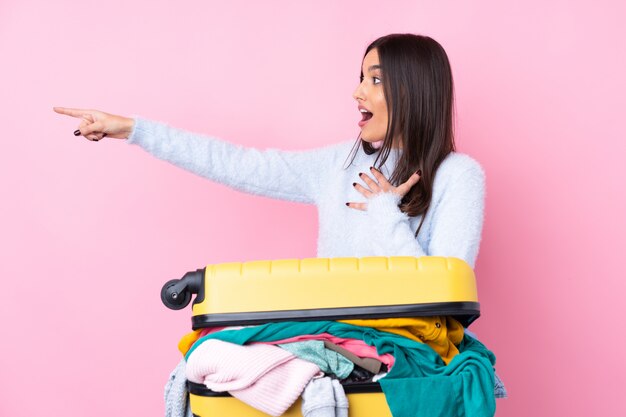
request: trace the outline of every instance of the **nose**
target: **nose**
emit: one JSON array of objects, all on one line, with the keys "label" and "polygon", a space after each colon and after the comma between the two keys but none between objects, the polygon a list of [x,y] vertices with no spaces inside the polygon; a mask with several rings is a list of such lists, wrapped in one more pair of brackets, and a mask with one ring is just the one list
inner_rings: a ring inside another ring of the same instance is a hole
[{"label": "nose", "polygon": [[353,97],[357,102],[364,99],[364,95],[361,87],[362,85],[362,83],[360,83],[354,91],[352,95]]}]

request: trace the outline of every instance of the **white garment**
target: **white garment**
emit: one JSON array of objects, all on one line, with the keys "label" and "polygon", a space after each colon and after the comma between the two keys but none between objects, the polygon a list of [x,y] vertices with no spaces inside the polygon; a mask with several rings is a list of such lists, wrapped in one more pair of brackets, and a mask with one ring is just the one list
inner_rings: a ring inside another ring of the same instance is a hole
[{"label": "white garment", "polygon": [[310,381],[306,387],[302,395],[302,411],[303,417],[348,417],[348,401],[343,388],[338,380],[327,377],[322,378],[315,378]]},{"label": "white garment", "polygon": [[[417,239],[414,235],[422,216],[409,217],[398,208],[399,197],[391,193],[381,193],[368,200],[352,186],[354,182],[365,184],[359,177],[359,171],[373,177],[369,169],[379,152],[367,156],[359,145],[353,164],[343,170],[344,164],[348,158],[354,141],[346,141],[305,151],[263,150],[239,146],[220,139],[175,128],[163,123],[135,117],[135,125],[126,143],[138,145],[156,157],[216,182],[244,192],[280,199],[317,205],[319,216],[318,257],[413,256],[441,256],[462,258],[473,268],[478,252],[483,222],[485,176],[481,166],[469,156],[452,152],[442,162],[435,175],[431,205]],[[395,165],[398,150],[391,152],[381,171],[389,179]],[[360,211],[346,206],[345,202],[368,202],[368,211]]]},{"label": "white garment", "polygon": [[186,362],[183,358],[170,374],[164,390],[165,408],[165,417],[192,417],[193,415],[190,408],[189,399],[187,388],[186,367]]}]

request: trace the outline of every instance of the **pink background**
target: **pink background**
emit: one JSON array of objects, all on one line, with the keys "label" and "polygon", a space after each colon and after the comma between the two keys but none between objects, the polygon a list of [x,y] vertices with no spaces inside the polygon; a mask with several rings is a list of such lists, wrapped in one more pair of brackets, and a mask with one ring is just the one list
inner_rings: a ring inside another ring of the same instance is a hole
[{"label": "pink background", "polygon": [[488,172],[486,220],[477,270],[483,317],[472,327],[498,356],[497,369],[505,381],[511,398],[498,402],[497,416],[560,415],[626,415],[622,391],[626,383],[623,280],[625,219],[624,179],[625,29],[626,8],[621,1],[463,1],[270,1],[260,2],[82,1],[4,0],[0,5],[0,99],[2,125],[0,237],[0,325],[3,349],[0,358],[0,416],[62,415],[66,416],[163,415],[163,384],[179,358],[176,342],[190,328],[189,309],[173,313],[162,305],[158,296],[162,283],[211,262],[314,257],[317,227],[315,207],[240,194],[158,160],[138,148],[113,139],[95,143],[72,136],[78,121],[52,112],[52,106],[93,108],[128,116],[136,114],[248,146],[302,149],[357,137],[359,115],[352,97],[364,48],[377,37],[392,32],[421,33],[439,40],[450,56],[456,83],[459,149],[480,161]]}]

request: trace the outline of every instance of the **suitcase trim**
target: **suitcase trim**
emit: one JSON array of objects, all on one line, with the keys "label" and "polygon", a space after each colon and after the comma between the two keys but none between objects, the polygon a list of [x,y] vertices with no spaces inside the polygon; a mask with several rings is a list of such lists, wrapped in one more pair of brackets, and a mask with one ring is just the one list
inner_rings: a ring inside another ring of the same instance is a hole
[{"label": "suitcase trim", "polygon": [[268,322],[297,321],[344,320],[368,318],[413,317],[425,316],[446,315],[452,316],[460,322],[466,328],[480,316],[480,302],[443,302],[441,303],[432,303],[397,305],[354,307],[313,309],[307,310],[292,310],[210,314],[193,316],[192,321],[193,330],[209,327],[240,325],[253,325],[264,324]]},{"label": "suitcase trim", "polygon": [[[375,393],[379,393],[383,391],[378,382],[366,382],[364,383],[354,383],[342,384],[345,393],[348,394]],[[193,381],[187,381],[187,387],[190,394],[206,397],[233,397],[229,392],[219,392],[213,391],[202,384],[191,382]]]}]

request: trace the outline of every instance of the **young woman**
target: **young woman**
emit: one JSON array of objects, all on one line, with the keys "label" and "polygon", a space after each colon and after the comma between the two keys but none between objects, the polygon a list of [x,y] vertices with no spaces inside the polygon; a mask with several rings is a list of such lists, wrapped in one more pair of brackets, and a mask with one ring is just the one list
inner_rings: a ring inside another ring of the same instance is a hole
[{"label": "young woman", "polygon": [[447,55],[439,43],[428,37],[409,34],[392,34],[378,39],[367,47],[362,64],[359,83],[353,95],[363,119],[358,123],[361,130],[356,142],[348,141],[306,151],[261,150],[242,147],[217,138],[192,133],[140,117],[127,118],[98,111],[55,107],[55,112],[83,119],[75,133],[95,142],[104,137],[126,139],[127,143],[138,145],[156,157],[212,180],[248,193],[316,205],[319,213],[318,257],[409,256],[437,255],[461,258],[474,267],[479,248],[483,219],[485,177],[480,165],[469,156],[455,152],[453,129],[453,79]]},{"label": "young woman", "polygon": [[[55,112],[82,119],[75,133],[95,142],[104,137],[122,139],[141,147],[156,157],[209,179],[248,193],[317,205],[319,216],[318,257],[409,256],[444,256],[461,258],[474,268],[481,236],[485,193],[485,177],[481,166],[470,156],[455,152],[453,125],[454,94],[452,73],[447,55],[441,45],[429,37],[410,34],[392,34],[377,39],[367,47],[362,63],[359,83],[353,95],[361,116],[359,138],[310,150],[298,151],[246,148],[217,138],[193,133],[140,117],[127,118],[98,111],[55,107]],[[183,415],[176,405],[184,395],[184,367],[181,362],[170,377],[166,391],[166,413]],[[505,387],[495,374],[495,397],[507,397]]]}]

